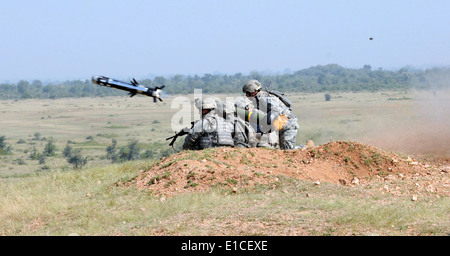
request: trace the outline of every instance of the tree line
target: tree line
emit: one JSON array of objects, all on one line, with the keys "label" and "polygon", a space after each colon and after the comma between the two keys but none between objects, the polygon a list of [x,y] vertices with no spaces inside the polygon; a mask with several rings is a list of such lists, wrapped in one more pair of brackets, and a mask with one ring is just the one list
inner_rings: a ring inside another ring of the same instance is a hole
[{"label": "tree line", "polygon": [[[272,75],[268,75],[255,71],[245,75],[238,73],[232,75],[224,74],[184,75],[174,75],[169,77],[157,76],[152,79],[144,79],[139,81],[142,85],[153,86],[166,85],[164,92],[170,94],[180,94],[193,93],[193,89],[202,89],[204,93],[228,93],[233,92],[240,93],[243,84],[250,79],[256,79],[272,89],[284,92],[350,92],[404,89],[438,89],[447,88],[450,75],[450,68],[434,68],[422,70],[403,68],[393,71],[379,69],[374,71],[370,65],[366,65],[358,69],[345,68],[336,64],[316,66],[290,73]],[[0,99],[19,99],[40,98],[51,99],[73,97],[91,97],[120,96],[128,94],[119,90],[115,90],[93,84],[90,80],[75,80],[54,84],[43,84],[40,80],[28,81],[22,80],[14,84],[6,83],[0,84]]]}]

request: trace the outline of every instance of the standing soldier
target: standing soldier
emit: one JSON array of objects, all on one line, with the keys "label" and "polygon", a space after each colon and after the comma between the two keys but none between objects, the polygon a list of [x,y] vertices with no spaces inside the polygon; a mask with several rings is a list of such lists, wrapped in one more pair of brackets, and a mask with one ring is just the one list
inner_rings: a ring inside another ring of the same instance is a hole
[{"label": "standing soldier", "polygon": [[223,117],[216,114],[215,110],[217,107],[215,100],[212,98],[205,98],[200,102],[196,106],[199,110],[202,117],[194,125],[187,135],[182,149],[193,150],[199,150],[211,147],[217,147],[226,146],[233,147],[234,145],[232,134],[233,128],[231,124],[225,121]]},{"label": "standing soldier", "polygon": [[268,91],[261,91],[261,83],[256,80],[249,80],[243,87],[243,92],[248,98],[252,100],[256,109],[267,115],[268,119],[267,121],[271,128],[263,130],[264,134],[273,131],[273,129],[278,130],[280,149],[295,149],[296,137],[299,126],[297,122],[298,120],[291,110],[289,101],[281,94]]}]

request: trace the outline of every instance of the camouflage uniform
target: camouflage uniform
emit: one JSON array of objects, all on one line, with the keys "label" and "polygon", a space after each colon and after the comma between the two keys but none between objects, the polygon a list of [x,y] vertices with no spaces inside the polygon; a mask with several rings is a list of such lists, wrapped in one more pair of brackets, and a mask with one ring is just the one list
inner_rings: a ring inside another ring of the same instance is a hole
[{"label": "camouflage uniform", "polygon": [[[253,145],[256,147],[261,147],[278,148],[279,144],[278,133],[275,131],[267,133],[264,133],[260,131],[259,126],[257,123],[250,123],[244,120],[243,120],[240,116],[236,117],[247,125],[254,135],[254,140]],[[241,109],[243,109],[252,111],[254,108],[253,102],[247,98],[241,98],[236,101],[235,106]]]},{"label": "camouflage uniform", "polygon": [[[254,80],[250,80],[244,85],[243,90],[244,93],[253,93],[253,95],[249,96],[253,103],[256,108],[269,116],[279,116],[283,115],[287,117],[287,122],[283,128],[278,131],[279,139],[279,145],[281,149],[294,149],[296,142],[296,137],[299,126],[297,117],[293,114],[290,108],[289,108],[276,96],[264,91],[261,91],[261,85],[258,81]],[[264,129],[263,133],[273,132],[273,130],[265,131]]]},{"label": "camouflage uniform", "polygon": [[223,106],[223,115],[227,122],[231,123],[233,127],[233,137],[235,146],[240,147],[256,147],[256,135],[254,130],[252,126],[247,122],[236,116],[235,111],[235,104],[227,101]]},{"label": "camouflage uniform", "polygon": [[211,111],[206,114],[202,114],[202,119],[197,121],[187,135],[185,141],[183,145],[183,149],[193,150],[209,148],[210,147],[215,147],[228,146],[233,147],[234,145],[232,134],[233,129],[232,125],[223,118],[215,113],[216,105],[215,101],[210,98],[207,98],[202,101],[202,104],[196,104],[200,110],[205,110],[207,109]]}]

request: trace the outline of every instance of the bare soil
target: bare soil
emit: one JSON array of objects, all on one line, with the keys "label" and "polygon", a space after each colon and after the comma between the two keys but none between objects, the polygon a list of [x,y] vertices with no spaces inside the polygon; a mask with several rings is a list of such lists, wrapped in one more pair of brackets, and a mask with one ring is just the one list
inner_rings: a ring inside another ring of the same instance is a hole
[{"label": "bare soil", "polygon": [[382,149],[355,142],[336,141],[322,145],[293,150],[280,150],[261,148],[218,148],[201,151],[183,151],[165,158],[148,170],[141,170],[136,178],[125,184],[118,185],[136,186],[140,189],[150,190],[153,194],[163,197],[168,197],[188,192],[202,192],[218,186],[230,189],[230,193],[237,193],[242,190],[260,184],[276,186],[281,176],[310,181],[318,185],[324,182],[339,184],[345,186],[362,186],[397,195],[413,195],[412,200],[422,194],[432,195],[437,197],[450,195],[450,167],[448,158],[443,158],[424,161],[386,151]]}]

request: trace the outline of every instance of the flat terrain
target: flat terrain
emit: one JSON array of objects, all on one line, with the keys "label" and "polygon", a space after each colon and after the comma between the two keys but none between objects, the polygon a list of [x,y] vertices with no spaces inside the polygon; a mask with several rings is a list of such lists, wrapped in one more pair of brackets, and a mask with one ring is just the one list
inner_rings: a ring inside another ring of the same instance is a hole
[{"label": "flat terrain", "polygon": [[[138,141],[143,150],[149,149],[156,158],[176,152],[169,147],[165,138],[172,136],[177,127],[173,126],[172,119],[189,124],[194,118],[193,95],[174,95],[156,104],[149,98],[141,96],[132,97],[78,98],[47,100],[38,100],[0,101],[0,136],[5,136],[7,144],[12,147],[11,154],[1,156],[0,176],[29,174],[38,171],[67,169],[71,167],[62,156],[62,151],[67,144],[82,149],[82,154],[88,157],[87,167],[99,166],[110,163],[110,159],[105,159],[106,147],[112,144],[112,139],[116,140],[119,146],[123,146],[132,141]],[[424,91],[418,92],[389,91],[369,93],[331,93],[331,101],[325,101],[324,94],[287,94],[294,105],[294,112],[299,118],[300,127],[297,138],[297,144],[306,144],[306,140],[312,140],[318,145],[337,140],[350,140],[390,149],[405,154],[418,154],[435,157],[439,156],[448,157],[450,153],[450,106],[450,93],[446,91]],[[30,154],[35,150],[40,153],[51,139],[56,146],[56,155],[45,159],[45,164],[39,164],[39,160],[30,160]],[[186,116],[192,120],[179,120],[180,115],[185,109],[178,102],[187,102],[191,110]],[[243,95],[216,95],[222,99]],[[178,147],[184,138],[180,138]]]},{"label": "flat terrain", "polygon": [[[136,140],[146,146],[159,142],[164,142],[166,137],[173,135],[170,126],[170,116],[173,112],[167,103],[154,104],[150,98],[138,97],[130,99],[126,97],[113,97],[109,98],[91,98],[42,100],[0,101],[1,130],[0,135],[6,137],[6,141],[13,149],[11,155],[1,156],[3,160],[0,169],[0,175],[25,174],[41,171],[43,165],[34,160],[28,158],[34,147],[38,152],[42,152],[45,146],[50,140],[56,144],[56,156],[46,158],[45,166],[52,170],[65,169],[70,167],[66,160],[62,158],[62,152],[67,143],[76,148],[81,148],[83,156],[88,156],[88,166],[96,166],[106,164],[112,161],[101,158],[106,155],[106,147],[112,144],[112,140],[116,139],[119,145],[124,145],[131,141]],[[19,164],[18,158],[22,160]]]},{"label": "flat terrain", "polygon": [[[259,148],[253,149],[225,148],[177,152],[170,148],[165,138],[173,135],[173,120],[182,108],[176,103],[193,101],[193,95],[172,96],[163,103],[154,104],[149,98],[142,97],[128,98],[120,97],[44,100],[0,101],[1,136],[6,136],[6,144],[12,147],[11,153],[1,156],[0,223],[0,235],[282,235],[295,236],[400,235],[416,236],[450,235],[450,207],[449,92],[419,92],[392,91],[388,92],[331,94],[331,101],[325,101],[324,94],[287,94],[295,105],[295,113],[299,118],[300,128],[296,144],[305,144],[307,140],[314,140],[315,146],[288,151]],[[113,138],[121,146],[137,139],[140,146],[154,153],[153,158],[112,164],[104,155]],[[79,148],[89,161],[82,169],[73,169],[61,155],[66,144]],[[28,158],[33,148],[40,152],[50,140],[58,146],[55,155],[47,157],[44,164]]]}]

